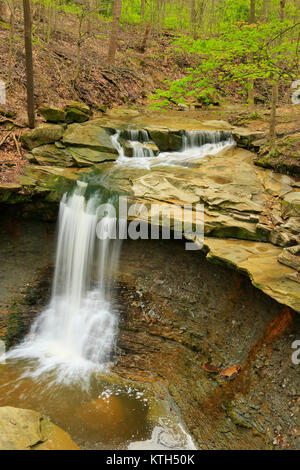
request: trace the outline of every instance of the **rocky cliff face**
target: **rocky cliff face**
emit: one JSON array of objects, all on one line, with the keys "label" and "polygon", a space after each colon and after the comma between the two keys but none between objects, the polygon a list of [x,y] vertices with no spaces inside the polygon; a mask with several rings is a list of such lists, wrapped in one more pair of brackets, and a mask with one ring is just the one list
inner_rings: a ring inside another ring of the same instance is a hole
[{"label": "rocky cliff face", "polygon": [[171,402],[171,407],[183,420],[200,449],[248,449],[299,448],[299,366],[293,363],[291,346],[299,331],[300,318],[294,311],[280,305],[252,286],[247,277],[225,267],[209,263],[201,253],[186,252],[181,241],[127,241],[123,247],[119,277],[119,299],[117,307],[121,310],[117,362],[113,370],[121,376],[151,385],[160,390],[157,401],[163,403],[167,396]]}]

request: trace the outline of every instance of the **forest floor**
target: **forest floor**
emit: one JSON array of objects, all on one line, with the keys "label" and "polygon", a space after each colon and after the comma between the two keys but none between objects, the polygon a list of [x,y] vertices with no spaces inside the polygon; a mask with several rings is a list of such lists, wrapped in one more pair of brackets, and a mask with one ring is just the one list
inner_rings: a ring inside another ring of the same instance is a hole
[{"label": "forest floor", "polygon": [[[57,21],[57,29],[48,40],[43,24],[34,28],[35,101],[37,110],[44,105],[59,107],[63,107],[67,101],[74,99],[83,101],[91,106],[94,110],[123,105],[134,109],[147,110],[151,104],[149,97],[157,88],[165,88],[164,79],[174,80],[183,76],[186,70],[194,65],[195,58],[189,55],[176,52],[172,44],[175,36],[170,32],[158,33],[151,31],[145,54],[139,50],[145,31],[145,27],[123,24],[121,32],[115,66],[107,65],[107,59],[109,24],[105,23],[92,27],[96,34],[86,36],[81,49],[81,71],[75,86],[72,82],[76,66],[77,22],[69,17],[60,17]],[[24,152],[19,143],[19,136],[26,127],[26,85],[23,44],[23,28],[20,19],[16,17],[15,36],[12,64],[12,84],[7,90],[7,105],[0,105],[0,183],[15,182],[27,160],[23,158]],[[228,120],[231,124],[248,127],[252,130],[262,130],[267,132],[270,109],[267,101],[263,106],[258,107],[257,114],[251,119],[246,105],[241,102],[240,91],[235,84],[229,84],[225,94],[231,98],[224,98],[220,106],[197,109],[196,111],[178,111],[171,109],[167,112],[186,117],[196,117],[201,120],[210,119],[219,119]],[[299,132],[300,111],[299,106],[289,105],[289,90],[281,90],[281,100],[279,104],[277,130],[279,136]],[[6,78],[9,53],[9,24],[0,21],[0,77]],[[259,90],[260,97],[266,97],[266,91],[262,85]],[[38,113],[37,125],[43,121]]]}]

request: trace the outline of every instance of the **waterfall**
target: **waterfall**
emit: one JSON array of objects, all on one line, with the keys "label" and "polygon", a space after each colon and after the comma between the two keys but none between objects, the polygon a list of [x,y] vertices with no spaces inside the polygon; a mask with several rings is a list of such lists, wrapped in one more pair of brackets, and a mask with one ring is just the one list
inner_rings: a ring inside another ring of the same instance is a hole
[{"label": "waterfall", "polygon": [[[138,159],[147,157],[148,158],[154,158],[155,154],[151,148],[147,147],[147,144],[151,143],[151,140],[147,131],[145,130],[136,130],[130,129],[126,131],[126,138],[130,143],[131,149],[132,147],[133,154],[131,158]],[[121,131],[117,131],[115,135],[112,136],[112,141],[119,154],[120,159],[124,159],[126,161],[128,157],[125,156],[124,150],[120,142]]]},{"label": "waterfall", "polygon": [[117,162],[119,164],[125,164],[129,167],[150,169],[156,166],[187,166],[192,163],[200,160],[209,155],[215,155],[234,146],[235,142],[230,131],[209,131],[203,130],[181,131],[182,139],[182,150],[174,152],[162,152],[155,156],[152,150],[142,145],[151,142],[147,130],[126,130],[126,137],[130,142],[133,152],[133,157],[126,157],[124,150],[120,142],[121,131],[117,131],[112,137],[112,142],[119,155]]},{"label": "waterfall", "polygon": [[232,134],[230,131],[201,131],[196,130],[192,131],[185,131],[183,138],[183,150],[187,150],[193,148],[201,147],[208,144],[214,144],[212,145],[222,144],[229,141],[233,141]]},{"label": "waterfall", "polygon": [[99,240],[96,234],[96,228],[99,220],[98,211],[102,199],[95,195],[86,198],[87,183],[78,182],[75,190],[71,196],[65,195],[60,204],[55,272],[50,303],[34,323],[29,334],[21,344],[7,354],[8,359],[36,359],[39,363],[29,372],[35,376],[47,372],[55,375],[55,380],[65,382],[83,378],[86,383],[88,375],[97,368],[105,368],[110,360],[114,347],[118,324],[118,316],[112,311],[110,282],[118,261],[121,242],[112,238],[116,219],[107,217],[108,237],[104,240]]}]

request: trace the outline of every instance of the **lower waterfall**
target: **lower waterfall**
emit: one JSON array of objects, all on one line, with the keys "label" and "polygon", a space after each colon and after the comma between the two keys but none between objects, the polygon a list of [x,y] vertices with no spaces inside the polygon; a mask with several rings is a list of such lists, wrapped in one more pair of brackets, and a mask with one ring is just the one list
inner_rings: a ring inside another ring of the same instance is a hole
[{"label": "lower waterfall", "polygon": [[[120,242],[107,234],[106,239],[99,240],[96,234],[98,219],[98,208],[101,202],[97,195],[86,198],[87,183],[78,182],[75,190],[71,196],[64,195],[60,205],[57,248],[54,278],[50,303],[34,323],[30,332],[22,343],[8,353],[6,357],[16,359],[36,359],[38,363],[29,373],[38,376],[44,372],[56,375],[53,379],[63,382],[81,379],[87,380],[86,376],[96,369],[105,369],[110,360],[114,348],[118,325],[118,315],[112,311],[111,302],[110,279],[119,259]],[[108,232],[114,229],[115,219],[107,219]]]}]

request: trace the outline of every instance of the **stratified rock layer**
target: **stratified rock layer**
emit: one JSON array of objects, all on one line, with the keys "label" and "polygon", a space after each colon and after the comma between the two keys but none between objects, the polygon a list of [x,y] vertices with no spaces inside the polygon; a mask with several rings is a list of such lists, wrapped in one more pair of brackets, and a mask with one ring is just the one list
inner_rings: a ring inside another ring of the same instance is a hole
[{"label": "stratified rock layer", "polygon": [[[168,220],[168,211],[172,210],[173,227],[181,222],[182,210],[185,204],[194,205],[190,213],[191,222],[196,227],[198,218],[196,204],[204,205],[204,226],[205,240],[197,239],[197,243],[207,251],[209,259],[230,265],[248,274],[254,285],[278,301],[300,312],[300,287],[298,274],[293,265],[277,261],[283,249],[300,244],[300,185],[294,178],[255,166],[255,155],[244,148],[256,148],[256,140],[262,138],[264,134],[234,127],[222,121],[211,121],[201,122],[195,119],[173,120],[161,116],[153,117],[143,116],[138,113],[113,113],[108,117],[97,117],[82,124],[70,124],[61,136],[62,126],[49,125],[37,129],[22,139],[32,151],[27,157],[31,163],[25,167],[18,183],[0,185],[0,202],[25,204],[24,214],[36,211],[48,221],[48,204],[58,204],[62,194],[72,186],[76,180],[83,177],[96,187],[103,186],[111,190],[128,194],[132,202],[158,205],[154,210],[159,221],[159,212],[163,211],[166,215],[159,223],[164,226],[164,220]],[[126,129],[145,130],[161,151],[179,150],[182,146],[183,130],[201,130],[231,131],[237,142],[244,149],[233,147],[216,155],[198,159],[186,166],[156,166],[149,169],[134,168],[113,163],[119,157],[110,137],[118,130],[125,135]],[[152,220],[147,213],[139,216],[149,224]],[[44,141],[49,130],[51,143]],[[59,135],[52,135],[52,130],[59,131]]]}]

